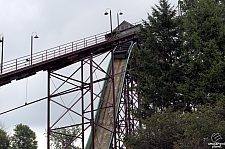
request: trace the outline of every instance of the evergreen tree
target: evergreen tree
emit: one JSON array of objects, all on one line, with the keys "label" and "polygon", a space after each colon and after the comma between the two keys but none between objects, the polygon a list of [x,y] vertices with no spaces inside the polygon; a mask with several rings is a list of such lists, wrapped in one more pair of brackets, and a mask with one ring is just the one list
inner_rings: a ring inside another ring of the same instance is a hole
[{"label": "evergreen tree", "polygon": [[37,149],[37,144],[35,132],[32,131],[27,125],[19,124],[17,125],[15,126],[17,127],[15,127],[13,136],[11,137],[12,147],[14,149]]},{"label": "evergreen tree", "polygon": [[7,134],[4,130],[0,129],[0,149],[5,149],[9,148],[10,142],[9,136]]},{"label": "evergreen tree", "polygon": [[[223,136],[225,136],[224,122],[225,118],[225,98],[224,94],[225,82],[225,70],[224,51],[225,45],[224,40],[225,34],[224,2],[216,0],[185,0],[182,3],[184,9],[182,18],[184,23],[182,27],[174,21],[175,27],[172,31],[176,32],[175,37],[173,37],[175,46],[171,48],[171,55],[167,54],[168,50],[166,42],[166,33],[161,39],[161,33],[165,33],[158,20],[162,9],[162,0],[160,0],[160,6],[153,10],[152,16],[149,16],[149,23],[145,22],[144,26],[142,26],[140,36],[141,48],[134,50],[133,60],[130,62],[133,67],[132,75],[137,79],[137,87],[142,103],[138,116],[144,117],[145,121],[141,119],[142,126],[131,134],[127,136],[125,142],[127,147],[142,149],[147,148],[151,149],[162,148],[174,148],[178,149],[191,148],[212,148],[207,144],[212,142],[211,137],[214,133],[218,133],[222,137],[220,141],[224,142]],[[164,61],[170,59],[171,57],[172,61]],[[175,30],[179,27],[179,31]],[[168,90],[164,90],[167,86]],[[191,112],[183,112],[187,110]],[[161,145],[166,143],[166,146]]]},{"label": "evergreen tree", "polygon": [[139,35],[139,38],[141,42],[141,46],[140,49],[134,49],[133,53],[133,57],[130,64],[135,69],[132,69],[131,74],[137,81],[137,89],[139,93],[141,100],[142,107],[137,112],[143,117],[149,116],[157,111],[163,111],[170,105],[176,105],[179,101],[179,97],[177,91],[175,87],[175,83],[179,78],[179,61],[181,52],[180,49],[180,44],[177,20],[176,17],[176,10],[169,4],[167,0],[160,0],[159,5],[155,5],[155,7],[152,7],[152,15],[148,14],[148,18],[149,22],[144,22],[144,26],[141,26],[141,31]]},{"label": "evergreen tree", "polygon": [[224,58],[225,42],[225,27],[223,21],[223,6],[214,0],[194,0],[194,7],[190,8],[187,12],[186,16],[184,20],[184,31],[185,29],[184,38],[185,40],[184,45],[184,49],[182,58],[183,66],[182,70],[183,74],[183,81],[177,84],[178,89],[183,99],[187,105],[191,108],[196,105],[209,103],[214,104],[216,100],[220,100],[225,99],[224,93],[225,83],[225,63]]}]

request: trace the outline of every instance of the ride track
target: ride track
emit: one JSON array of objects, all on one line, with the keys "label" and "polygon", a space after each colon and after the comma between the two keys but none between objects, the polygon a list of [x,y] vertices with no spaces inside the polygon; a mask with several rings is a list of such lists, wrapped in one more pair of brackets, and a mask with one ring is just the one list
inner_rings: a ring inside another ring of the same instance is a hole
[{"label": "ride track", "polygon": [[[0,113],[0,115],[7,113],[26,106],[43,100],[47,100],[47,149],[50,149],[50,137],[54,137],[57,138],[66,144],[65,148],[69,147],[76,148],[73,144],[74,140],[80,139],[82,143],[82,149],[102,149],[111,148],[115,149],[124,147],[123,140],[124,135],[128,134],[138,126],[138,121],[133,118],[131,114],[132,110],[139,105],[137,96],[134,88],[135,82],[129,74],[128,67],[128,63],[132,49],[134,46],[137,39],[136,33],[139,32],[139,23],[135,23],[132,27],[117,33],[111,33],[107,32],[99,34],[52,48],[36,53],[31,56],[29,55],[3,63],[2,72],[0,75],[0,86],[6,85],[13,80],[17,80],[25,78],[35,74],[39,71],[48,71],[47,91],[48,95],[45,97],[7,111]],[[63,128],[69,128],[76,126],[80,127],[81,131],[77,136],[73,136],[73,140],[70,142],[66,142],[61,138],[59,138],[57,130]],[[133,41],[129,48],[129,55],[127,59],[114,59],[114,50],[116,46],[129,41]],[[51,116],[51,102],[59,106],[64,109],[63,113],[58,119],[53,122],[50,122]],[[71,113],[80,120],[73,125],[55,126],[62,120],[65,115],[69,114],[71,118]],[[60,103],[56,98],[72,93],[77,93],[81,96],[76,97],[76,101],[73,100],[69,105],[65,105],[65,103]],[[69,76],[65,76],[55,72],[72,64],[77,64],[80,66]],[[51,77],[62,82],[51,92]],[[106,57],[111,57],[107,71],[102,67],[102,63],[108,58]],[[94,76],[95,72],[98,71],[105,75],[104,77],[95,79]],[[97,92],[94,90],[99,82],[104,82],[102,88]],[[85,148],[84,139],[87,138],[86,133],[89,129],[90,135]],[[105,55],[101,62],[97,62],[96,58],[103,55]],[[86,68],[88,68],[88,77],[84,77],[87,75]],[[79,74],[79,77],[73,78],[78,74]],[[96,106],[96,100],[99,105]],[[78,104],[80,107],[76,108]],[[66,87],[67,89],[61,90]]]}]

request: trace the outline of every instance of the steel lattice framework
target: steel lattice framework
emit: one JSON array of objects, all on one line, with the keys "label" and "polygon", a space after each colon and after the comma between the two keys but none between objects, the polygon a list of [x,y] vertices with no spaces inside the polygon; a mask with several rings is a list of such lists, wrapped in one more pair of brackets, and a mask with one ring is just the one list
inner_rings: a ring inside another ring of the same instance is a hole
[{"label": "steel lattice framework", "polygon": [[139,106],[139,102],[136,90],[134,88],[135,82],[130,76],[128,72],[127,71],[126,76],[124,82],[122,97],[120,99],[118,111],[117,119],[116,124],[117,122],[116,129],[116,147],[114,148],[123,148],[124,144],[123,143],[123,137],[131,132],[136,128],[139,127],[139,122],[132,114],[133,110]]},{"label": "steel lattice framework", "polygon": [[[81,143],[82,149],[108,148],[117,149],[125,148],[123,141],[123,137],[135,129],[140,123],[133,117],[132,112],[139,104],[137,93],[135,87],[136,83],[129,73],[128,67],[129,55],[128,59],[118,60],[114,59],[114,48],[119,44],[129,41],[137,42],[136,32],[140,31],[137,23],[129,29],[114,35],[108,39],[108,33],[102,33],[83,39],[49,49],[32,55],[33,59],[28,56],[3,63],[2,71],[0,77],[0,86],[10,83],[13,80],[17,80],[31,76],[42,70],[47,71],[47,97],[32,102],[1,113],[0,114],[4,114],[31,104],[47,99],[47,149],[50,149],[52,139],[60,140],[63,144],[63,148],[76,148],[75,140]],[[64,128],[72,128],[79,127],[81,131],[76,135],[58,131]],[[69,66],[70,68],[65,75],[63,70]],[[70,136],[70,141],[64,139]],[[68,118],[72,120],[68,124]],[[86,147],[84,142],[87,142]]]},{"label": "steel lattice framework", "polygon": [[[104,129],[104,132],[108,131],[111,134],[108,148],[123,148],[123,139],[124,135],[129,133],[138,126],[138,121],[132,116],[131,111],[138,106],[138,99],[134,87],[135,83],[129,74],[129,70],[125,69],[119,73],[115,73],[114,54],[112,49],[110,52],[105,53],[101,61],[97,58],[101,55],[95,55],[90,54],[87,58],[81,60],[77,64],[76,68],[69,77],[63,75],[54,71],[48,71],[48,124],[47,128],[48,138],[48,147],[50,148],[51,143],[50,138],[54,137],[62,141],[66,141],[59,137],[67,134],[60,133],[56,130],[63,128],[75,127],[74,126],[81,128],[80,134],[73,136],[72,142],[64,142],[65,148],[69,147],[76,148],[74,144],[74,140],[80,140],[82,148],[85,148],[85,139],[90,134],[89,139],[87,143],[86,148],[101,148],[101,141],[96,133],[98,129]],[[107,121],[110,123],[111,127],[104,125],[100,119],[99,112],[106,110],[113,112],[112,117]],[[51,113],[56,112],[51,110],[52,103],[64,109],[59,118],[51,121]],[[60,126],[60,122],[68,115],[76,118],[76,122],[73,124]],[[67,105],[59,99],[69,94],[76,94],[76,97]],[[115,88],[115,79],[119,76],[119,77],[123,76],[121,81],[121,87],[117,91]],[[105,100],[106,93],[106,86],[110,86],[110,90],[112,91],[112,98]],[[55,90],[52,90],[53,86],[51,82],[52,78],[59,80],[58,86],[54,86]],[[103,65],[104,65],[110,61],[107,72]],[[96,77],[97,72],[101,74],[100,77]],[[116,92],[119,92],[118,97],[116,97]]]}]

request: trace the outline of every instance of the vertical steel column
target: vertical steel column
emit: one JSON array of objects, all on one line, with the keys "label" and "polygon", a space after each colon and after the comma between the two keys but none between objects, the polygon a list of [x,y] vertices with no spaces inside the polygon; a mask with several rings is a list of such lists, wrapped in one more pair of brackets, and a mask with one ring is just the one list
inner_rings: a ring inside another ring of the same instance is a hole
[{"label": "vertical steel column", "polygon": [[127,81],[128,83],[127,79],[127,75],[126,73],[125,79],[124,83],[125,81],[124,90],[124,104],[125,118],[125,131],[127,135],[128,133],[128,125],[129,127],[128,120],[129,122],[128,117],[128,115],[127,117],[128,114],[127,110],[128,111],[127,107],[128,108],[127,102],[128,100],[128,93],[127,88],[128,84]]},{"label": "vertical steel column", "polygon": [[31,54],[30,61],[30,65],[32,65],[32,60],[33,48],[33,36],[31,36]]},{"label": "vertical steel column", "polygon": [[84,71],[83,67],[84,63],[83,65],[83,59],[81,62],[81,84],[82,82],[81,87],[81,92],[82,100],[81,98],[82,102],[82,149],[84,149],[84,82],[83,84],[84,78],[83,79],[84,72],[82,71]]},{"label": "vertical steel column", "polygon": [[112,21],[111,8],[110,11],[110,22],[111,34],[111,39],[112,37]]},{"label": "vertical steel column", "polygon": [[91,99],[90,98],[91,102],[91,132],[92,136],[91,141],[92,139],[91,144],[91,148],[94,149],[94,138],[95,134],[94,130],[95,132],[94,127],[94,107],[93,103],[94,105],[93,88],[93,67],[92,69],[93,61],[92,63],[93,59],[92,55],[91,53],[90,60],[90,85]]},{"label": "vertical steel column", "polygon": [[117,133],[118,137],[118,145],[120,148],[121,143],[120,145],[121,140],[120,142],[121,137],[120,139],[121,134],[119,133],[121,133],[120,128],[123,126],[120,126],[118,122],[119,122],[119,120],[117,121],[118,127],[118,132],[117,130],[118,134]]},{"label": "vertical steel column", "polygon": [[[2,35],[2,39],[0,39],[1,44],[2,42],[2,46],[1,59],[1,75],[3,71],[3,53],[4,49],[3,51],[4,44],[3,46],[4,42],[4,37]],[[1,34],[0,36],[1,38]]]},{"label": "vertical steel column", "polygon": [[[130,99],[130,90],[128,90],[127,93],[127,106],[129,107],[128,112],[128,119],[129,123],[128,128],[128,133],[132,132],[131,131],[131,118],[130,113],[131,115],[130,111],[131,109],[130,104],[131,106],[130,102],[131,104]],[[127,81],[128,85],[130,85],[130,77],[129,75]]]},{"label": "vertical steel column", "polygon": [[48,70],[47,72],[48,74],[47,75],[48,79],[47,77],[48,82],[46,83],[48,83],[47,88],[47,95],[48,93],[47,97],[48,95],[47,106],[47,149],[50,149],[50,98],[51,100],[50,95],[50,70]]},{"label": "vertical steel column", "polygon": [[[134,89],[133,78],[130,77],[131,89],[131,107],[132,107],[131,111],[133,111],[134,110],[134,106],[135,102],[134,103],[133,89]],[[135,124],[134,120],[134,116],[132,114],[132,132],[134,129],[134,124]]]},{"label": "vertical steel column", "polygon": [[112,47],[111,54],[112,64],[111,68],[112,72],[112,77],[111,75],[112,79],[111,77],[112,81],[112,85],[113,91],[112,89],[113,97],[113,127],[114,133],[113,131],[114,145],[115,149],[116,147],[116,106],[115,91],[115,87],[114,76],[115,78],[114,73],[114,50]]}]

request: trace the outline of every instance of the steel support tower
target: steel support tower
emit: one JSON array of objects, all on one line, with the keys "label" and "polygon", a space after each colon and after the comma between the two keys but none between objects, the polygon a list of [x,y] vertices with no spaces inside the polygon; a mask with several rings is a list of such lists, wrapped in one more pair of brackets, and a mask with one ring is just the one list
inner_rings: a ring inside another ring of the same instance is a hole
[{"label": "steel support tower", "polygon": [[[54,71],[48,71],[48,120],[47,118],[48,124],[48,145],[50,149],[50,137],[55,137],[64,141],[63,138],[59,138],[57,130],[62,128],[77,127],[81,128],[81,132],[77,136],[73,136],[75,140],[80,140],[83,149],[105,148],[103,140],[107,140],[107,137],[100,137],[101,133],[108,134],[109,142],[106,141],[108,148],[118,149],[124,147],[123,140],[124,135],[129,133],[138,126],[138,121],[132,116],[131,111],[138,106],[138,99],[134,88],[135,82],[131,77],[128,70],[125,68],[118,72],[117,69],[122,69],[116,65],[118,65],[127,60],[114,60],[113,48],[102,57],[100,62],[98,58],[100,55],[95,56],[90,53],[86,58],[77,63],[76,68],[72,71],[70,76],[65,76]],[[63,113],[60,114],[58,119],[52,120],[50,115],[56,111],[51,111],[51,105],[53,104],[63,108]],[[60,126],[60,122],[67,116],[73,116],[77,121],[73,124],[69,124]],[[76,97],[71,100],[69,105],[67,105],[59,99],[72,93]],[[76,148],[72,141],[70,142],[65,142],[65,148],[70,147]],[[58,86],[52,85],[51,83],[51,79],[55,79],[59,81]],[[103,66],[110,61],[107,71]],[[103,118],[100,113],[109,114]],[[85,146],[85,138],[89,137]],[[96,77],[96,73],[103,77]],[[60,134],[64,136],[68,134]],[[50,89],[54,87],[54,90]]]},{"label": "steel support tower", "polygon": [[[125,148],[123,141],[123,137],[128,134],[139,125],[138,121],[132,116],[132,110],[139,105],[137,92],[134,88],[136,84],[134,79],[130,76],[128,67],[129,55],[128,59],[118,60],[114,60],[114,48],[119,44],[129,41],[137,41],[136,33],[138,30],[136,23],[131,29],[120,32],[120,35],[116,35],[106,40],[108,33],[102,33],[80,40],[69,43],[39,52],[33,55],[32,63],[29,55],[27,56],[10,61],[4,63],[0,77],[0,86],[10,83],[13,80],[17,80],[25,78],[35,74],[39,71],[47,71],[47,97],[35,101],[19,107],[0,113],[0,115],[43,100],[47,100],[47,149],[50,149],[51,143],[51,138],[56,138],[64,143],[64,148],[76,148],[73,140],[78,140],[82,149],[92,149],[101,148],[118,149]],[[71,128],[74,127],[80,127],[80,133],[72,136],[58,131],[63,128]],[[73,138],[70,142],[66,142],[62,136],[68,136]],[[66,74],[61,70],[69,66]],[[107,134],[104,139],[99,137],[103,134]],[[72,121],[68,124],[68,118]],[[101,145],[107,143],[107,147]],[[101,116],[104,116],[103,121]],[[104,140],[109,140],[105,143]]]}]

